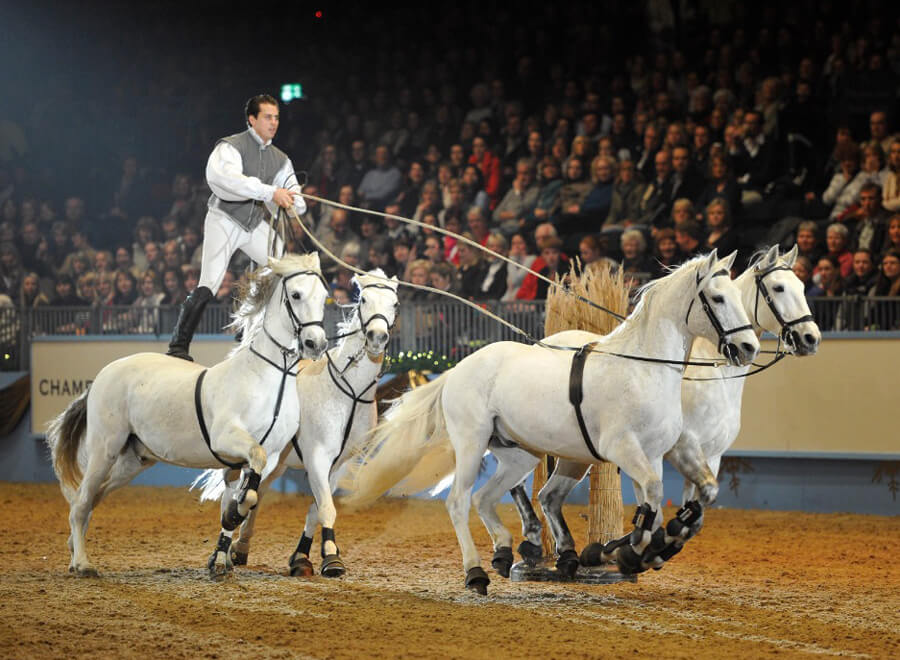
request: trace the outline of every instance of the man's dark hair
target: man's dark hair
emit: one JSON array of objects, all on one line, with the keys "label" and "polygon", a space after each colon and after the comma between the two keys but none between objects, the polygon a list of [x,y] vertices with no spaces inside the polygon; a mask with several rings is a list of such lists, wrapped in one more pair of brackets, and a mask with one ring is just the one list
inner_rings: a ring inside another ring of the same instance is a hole
[{"label": "man's dark hair", "polygon": [[685,234],[698,241],[702,241],[703,237],[703,230],[700,224],[694,220],[690,219],[678,222],[675,227],[676,232]]},{"label": "man's dark hair", "polygon": [[270,95],[266,94],[260,94],[249,98],[245,105],[245,115],[248,119],[250,116],[257,117],[260,109],[260,104],[270,104],[278,107],[278,101]]}]

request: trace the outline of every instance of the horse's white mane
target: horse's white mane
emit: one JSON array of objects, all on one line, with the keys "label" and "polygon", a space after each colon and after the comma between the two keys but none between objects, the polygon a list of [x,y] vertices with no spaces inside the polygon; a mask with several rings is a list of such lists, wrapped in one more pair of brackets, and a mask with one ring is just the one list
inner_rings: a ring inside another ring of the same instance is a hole
[{"label": "horse's white mane", "polygon": [[[652,301],[659,296],[660,291],[666,291],[672,288],[681,292],[685,300],[694,295],[694,288],[696,284],[696,273],[707,259],[708,255],[700,255],[690,259],[679,266],[670,267],[668,275],[649,282],[636,290],[635,295],[637,302],[632,313],[627,320],[619,325],[609,334],[605,336],[605,344],[608,349],[623,337],[620,336],[629,330],[640,326]],[[684,280],[690,278],[690,285],[685,284]]]},{"label": "horse's white mane", "polygon": [[319,255],[315,253],[301,255],[289,253],[280,258],[269,258],[268,265],[256,272],[249,273],[246,284],[239,285],[238,297],[238,305],[232,316],[232,321],[226,326],[243,333],[241,343],[230,351],[228,357],[241,348],[249,344],[262,327],[266,306],[282,277],[298,271],[308,270],[321,273]]}]

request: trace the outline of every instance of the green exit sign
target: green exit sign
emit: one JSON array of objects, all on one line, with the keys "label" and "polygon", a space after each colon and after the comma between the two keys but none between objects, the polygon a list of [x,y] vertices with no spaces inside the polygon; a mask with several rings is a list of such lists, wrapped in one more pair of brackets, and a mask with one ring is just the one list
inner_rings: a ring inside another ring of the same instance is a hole
[{"label": "green exit sign", "polygon": [[283,84],[281,90],[281,98],[283,102],[287,103],[293,100],[304,98],[302,84],[292,83],[290,84]]}]

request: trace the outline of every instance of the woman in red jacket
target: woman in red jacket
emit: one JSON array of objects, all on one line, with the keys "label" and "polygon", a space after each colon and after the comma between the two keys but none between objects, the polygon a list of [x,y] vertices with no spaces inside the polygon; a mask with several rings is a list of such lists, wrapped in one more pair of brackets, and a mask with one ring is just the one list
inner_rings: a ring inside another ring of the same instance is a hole
[{"label": "woman in red jacket", "polygon": [[483,137],[477,136],[473,139],[472,146],[473,152],[469,159],[470,163],[478,166],[483,176],[485,184],[485,190],[489,198],[489,206],[492,211],[499,201],[501,178],[500,159],[489,150]]}]

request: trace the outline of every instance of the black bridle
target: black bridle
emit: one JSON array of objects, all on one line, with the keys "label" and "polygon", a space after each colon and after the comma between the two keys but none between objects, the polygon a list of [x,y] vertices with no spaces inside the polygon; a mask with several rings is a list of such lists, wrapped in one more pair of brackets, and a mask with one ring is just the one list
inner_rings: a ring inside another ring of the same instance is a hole
[{"label": "black bridle", "polygon": [[[351,400],[351,410],[345,425],[339,452],[332,462],[332,469],[344,451],[351,431],[358,403],[366,405],[375,403],[375,397],[367,400],[362,397],[374,387],[383,373],[383,363],[382,368],[371,382],[363,389],[357,393],[346,377],[345,373],[357,360],[355,356],[351,356],[344,368],[340,369],[334,362],[330,354],[326,350],[327,367],[328,373],[337,389]],[[363,322],[361,309],[362,301],[362,291],[368,288],[378,288],[388,290],[396,295],[396,288],[382,284],[370,284],[361,287],[359,309],[361,327],[355,331],[338,336],[343,339],[359,332],[364,332],[368,324],[379,317],[387,324],[389,333],[393,329],[396,318],[392,324],[384,314],[376,313]],[[296,435],[292,439],[293,446],[301,462],[303,462],[302,452]]]},{"label": "black bridle", "polygon": [[781,327],[779,339],[786,345],[796,351],[800,344],[800,337],[797,331],[792,329],[794,325],[815,320],[811,313],[790,321],[785,320],[775,304],[773,298],[764,282],[765,277],[776,271],[783,270],[793,270],[784,265],[779,265],[755,275],[755,279],[757,290],[754,307],[754,320],[759,327],[760,324],[758,318],[759,299],[761,294],[774,317]]},{"label": "black bridle", "polygon": [[[715,314],[704,291],[700,289],[697,296],[699,298],[701,306],[718,335],[718,347],[719,352],[727,357],[733,362],[731,352],[732,354],[731,345],[728,341],[728,336],[746,330],[752,330],[752,325],[748,324],[730,329],[726,330]],[[710,279],[720,276],[728,277],[728,272],[723,269],[712,275]],[[693,297],[688,308],[685,317],[685,324],[687,324],[694,301]],[[700,278],[698,274],[697,284],[699,284]]]},{"label": "black bridle", "polygon": [[[322,327],[324,332],[324,317],[320,320],[315,321],[303,322],[299,319],[294,311],[287,293],[286,286],[287,282],[291,279],[303,275],[311,275],[316,277],[320,280],[327,291],[329,287],[327,282],[320,271],[313,270],[303,270],[291,274],[282,278],[281,286],[282,288],[282,300],[291,320],[294,334],[298,341],[303,329],[310,326],[317,326]],[[265,323],[263,323],[263,330],[267,337],[286,355],[295,353],[294,349],[283,345],[271,335],[266,327]]]}]

